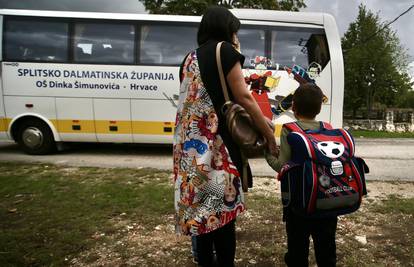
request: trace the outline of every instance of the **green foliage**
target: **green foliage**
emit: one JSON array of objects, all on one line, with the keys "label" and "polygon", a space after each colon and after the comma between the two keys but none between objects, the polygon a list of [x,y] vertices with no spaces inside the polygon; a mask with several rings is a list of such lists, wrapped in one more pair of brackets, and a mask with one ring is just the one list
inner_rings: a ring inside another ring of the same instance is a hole
[{"label": "green foliage", "polygon": [[342,40],[342,45],[344,52],[345,76],[345,101],[344,106],[346,111],[351,112],[355,115],[359,109],[365,109],[369,115],[373,107],[396,107],[401,104],[401,96],[406,94],[412,86],[408,73],[408,61],[407,50],[402,47],[396,33],[380,21],[378,14],[374,14],[363,5],[359,5],[359,13],[355,22],[351,23]]},{"label": "green foliage", "polygon": [[414,109],[414,90],[410,90],[400,96],[398,100],[399,106],[399,107],[404,108],[410,108]]},{"label": "green foliage", "polygon": [[214,5],[224,6],[228,8],[246,8],[263,9],[278,10],[297,11],[301,8],[307,7],[303,0],[265,0],[261,1],[253,0],[222,0],[218,1],[208,0],[190,0],[186,1],[178,0],[140,0],[145,6],[148,11],[153,14],[166,14],[189,15],[202,15],[203,13],[209,6]]}]

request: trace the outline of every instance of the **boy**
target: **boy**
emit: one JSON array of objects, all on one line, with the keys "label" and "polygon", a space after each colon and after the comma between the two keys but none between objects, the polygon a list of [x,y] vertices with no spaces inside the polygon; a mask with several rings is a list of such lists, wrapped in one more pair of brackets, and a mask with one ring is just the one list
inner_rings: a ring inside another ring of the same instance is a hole
[{"label": "boy", "polygon": [[[283,221],[286,221],[286,227],[288,246],[288,251],[285,255],[285,261],[288,266],[308,266],[309,242],[309,237],[312,236],[314,245],[315,255],[318,266],[336,266],[336,251],[335,236],[337,224],[337,216],[320,219],[311,219],[302,217],[293,213],[289,207],[284,209]],[[320,123],[314,119],[320,112],[323,98],[323,94],[320,88],[311,82],[300,86],[294,93],[292,109],[297,120],[298,125],[303,129],[316,130],[320,129]],[[285,127],[283,127],[281,135],[280,153],[278,158],[266,153],[266,159],[268,163],[275,171],[279,172],[284,164],[293,157],[297,158],[297,154],[291,150],[287,137],[289,130]]]}]

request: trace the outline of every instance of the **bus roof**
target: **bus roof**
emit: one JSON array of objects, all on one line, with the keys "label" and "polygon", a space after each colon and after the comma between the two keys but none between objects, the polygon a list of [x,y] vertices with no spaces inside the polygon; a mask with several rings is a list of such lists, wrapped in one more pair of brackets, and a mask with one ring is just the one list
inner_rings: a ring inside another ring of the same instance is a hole
[{"label": "bus roof", "polygon": [[[162,21],[187,22],[199,22],[201,17],[197,16],[169,15],[162,15],[139,13],[119,13],[97,12],[60,11],[44,10],[5,9],[0,9],[0,15],[30,16],[45,17],[73,18],[126,20]],[[242,9],[230,9],[240,20],[253,21],[280,22],[302,23],[323,25],[324,17],[325,13],[299,12],[278,11],[270,10]]]},{"label": "bus roof", "polygon": [[273,10],[267,10],[245,9],[231,9],[231,10],[235,16],[242,20],[266,21],[271,22],[277,21],[278,22],[303,23],[323,25],[323,18],[325,14],[324,13],[302,12],[277,11]]}]

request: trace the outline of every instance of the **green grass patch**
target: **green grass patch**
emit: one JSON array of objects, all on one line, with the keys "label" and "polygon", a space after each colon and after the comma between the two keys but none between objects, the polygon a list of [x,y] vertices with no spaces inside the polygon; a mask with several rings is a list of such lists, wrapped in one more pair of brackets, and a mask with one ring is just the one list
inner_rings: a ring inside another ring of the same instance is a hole
[{"label": "green grass patch", "polygon": [[382,203],[376,204],[373,208],[373,210],[379,213],[388,214],[396,213],[400,213],[410,215],[414,215],[414,198],[401,198],[396,195],[391,195],[386,199],[381,202]]},{"label": "green grass patch", "polygon": [[26,266],[63,265],[65,260],[93,245],[95,241],[92,237],[95,232],[108,233],[115,231],[115,226],[109,220],[122,214],[128,214],[128,219],[150,228],[163,222],[162,216],[173,210],[172,188],[168,183],[168,173],[147,169],[138,170],[130,169],[70,168],[64,168],[46,164],[37,165],[9,163],[0,163],[0,266]]},{"label": "green grass patch", "polygon": [[256,211],[264,210],[268,211],[266,215],[268,214],[270,217],[274,217],[276,215],[280,215],[282,211],[281,205],[281,201],[276,194],[272,196],[252,195],[247,195],[246,200],[247,205],[249,210],[250,209]]},{"label": "green grass patch", "polygon": [[393,132],[377,131],[357,130],[352,130],[351,133],[355,138],[361,137],[368,138],[414,138],[414,133],[409,132],[399,133]]}]

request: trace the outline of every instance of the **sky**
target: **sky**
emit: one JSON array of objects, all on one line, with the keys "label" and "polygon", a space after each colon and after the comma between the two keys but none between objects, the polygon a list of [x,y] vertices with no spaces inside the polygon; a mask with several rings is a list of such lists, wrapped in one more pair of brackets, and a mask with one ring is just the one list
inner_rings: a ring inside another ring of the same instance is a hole
[{"label": "sky", "polygon": [[[358,6],[362,3],[366,5],[368,9],[378,14],[383,22],[392,20],[404,11],[414,4],[414,0],[320,0],[304,0],[308,7],[303,10],[305,12],[324,12],[332,14],[336,19],[341,37],[347,29],[350,23],[356,19],[358,11]],[[141,13],[145,12],[144,6],[137,0],[17,0],[0,0],[0,8],[46,9],[55,10],[90,11]],[[414,9],[413,9],[391,25],[392,29],[396,32],[403,46],[407,49],[411,60],[411,73],[414,78],[414,36],[412,28],[414,24]]]},{"label": "sky", "polygon": [[[376,15],[377,12],[382,22],[390,22],[407,9],[414,4],[414,0],[343,0],[304,0],[308,7],[302,10],[305,12],[324,12],[332,14],[335,17],[341,37],[345,33],[348,28],[349,24],[355,20],[358,14],[358,6],[362,3]],[[408,51],[411,63],[410,66],[410,74],[414,83],[414,32],[412,28],[414,24],[414,7],[410,12],[401,17],[390,26],[397,34],[401,43]]]}]

